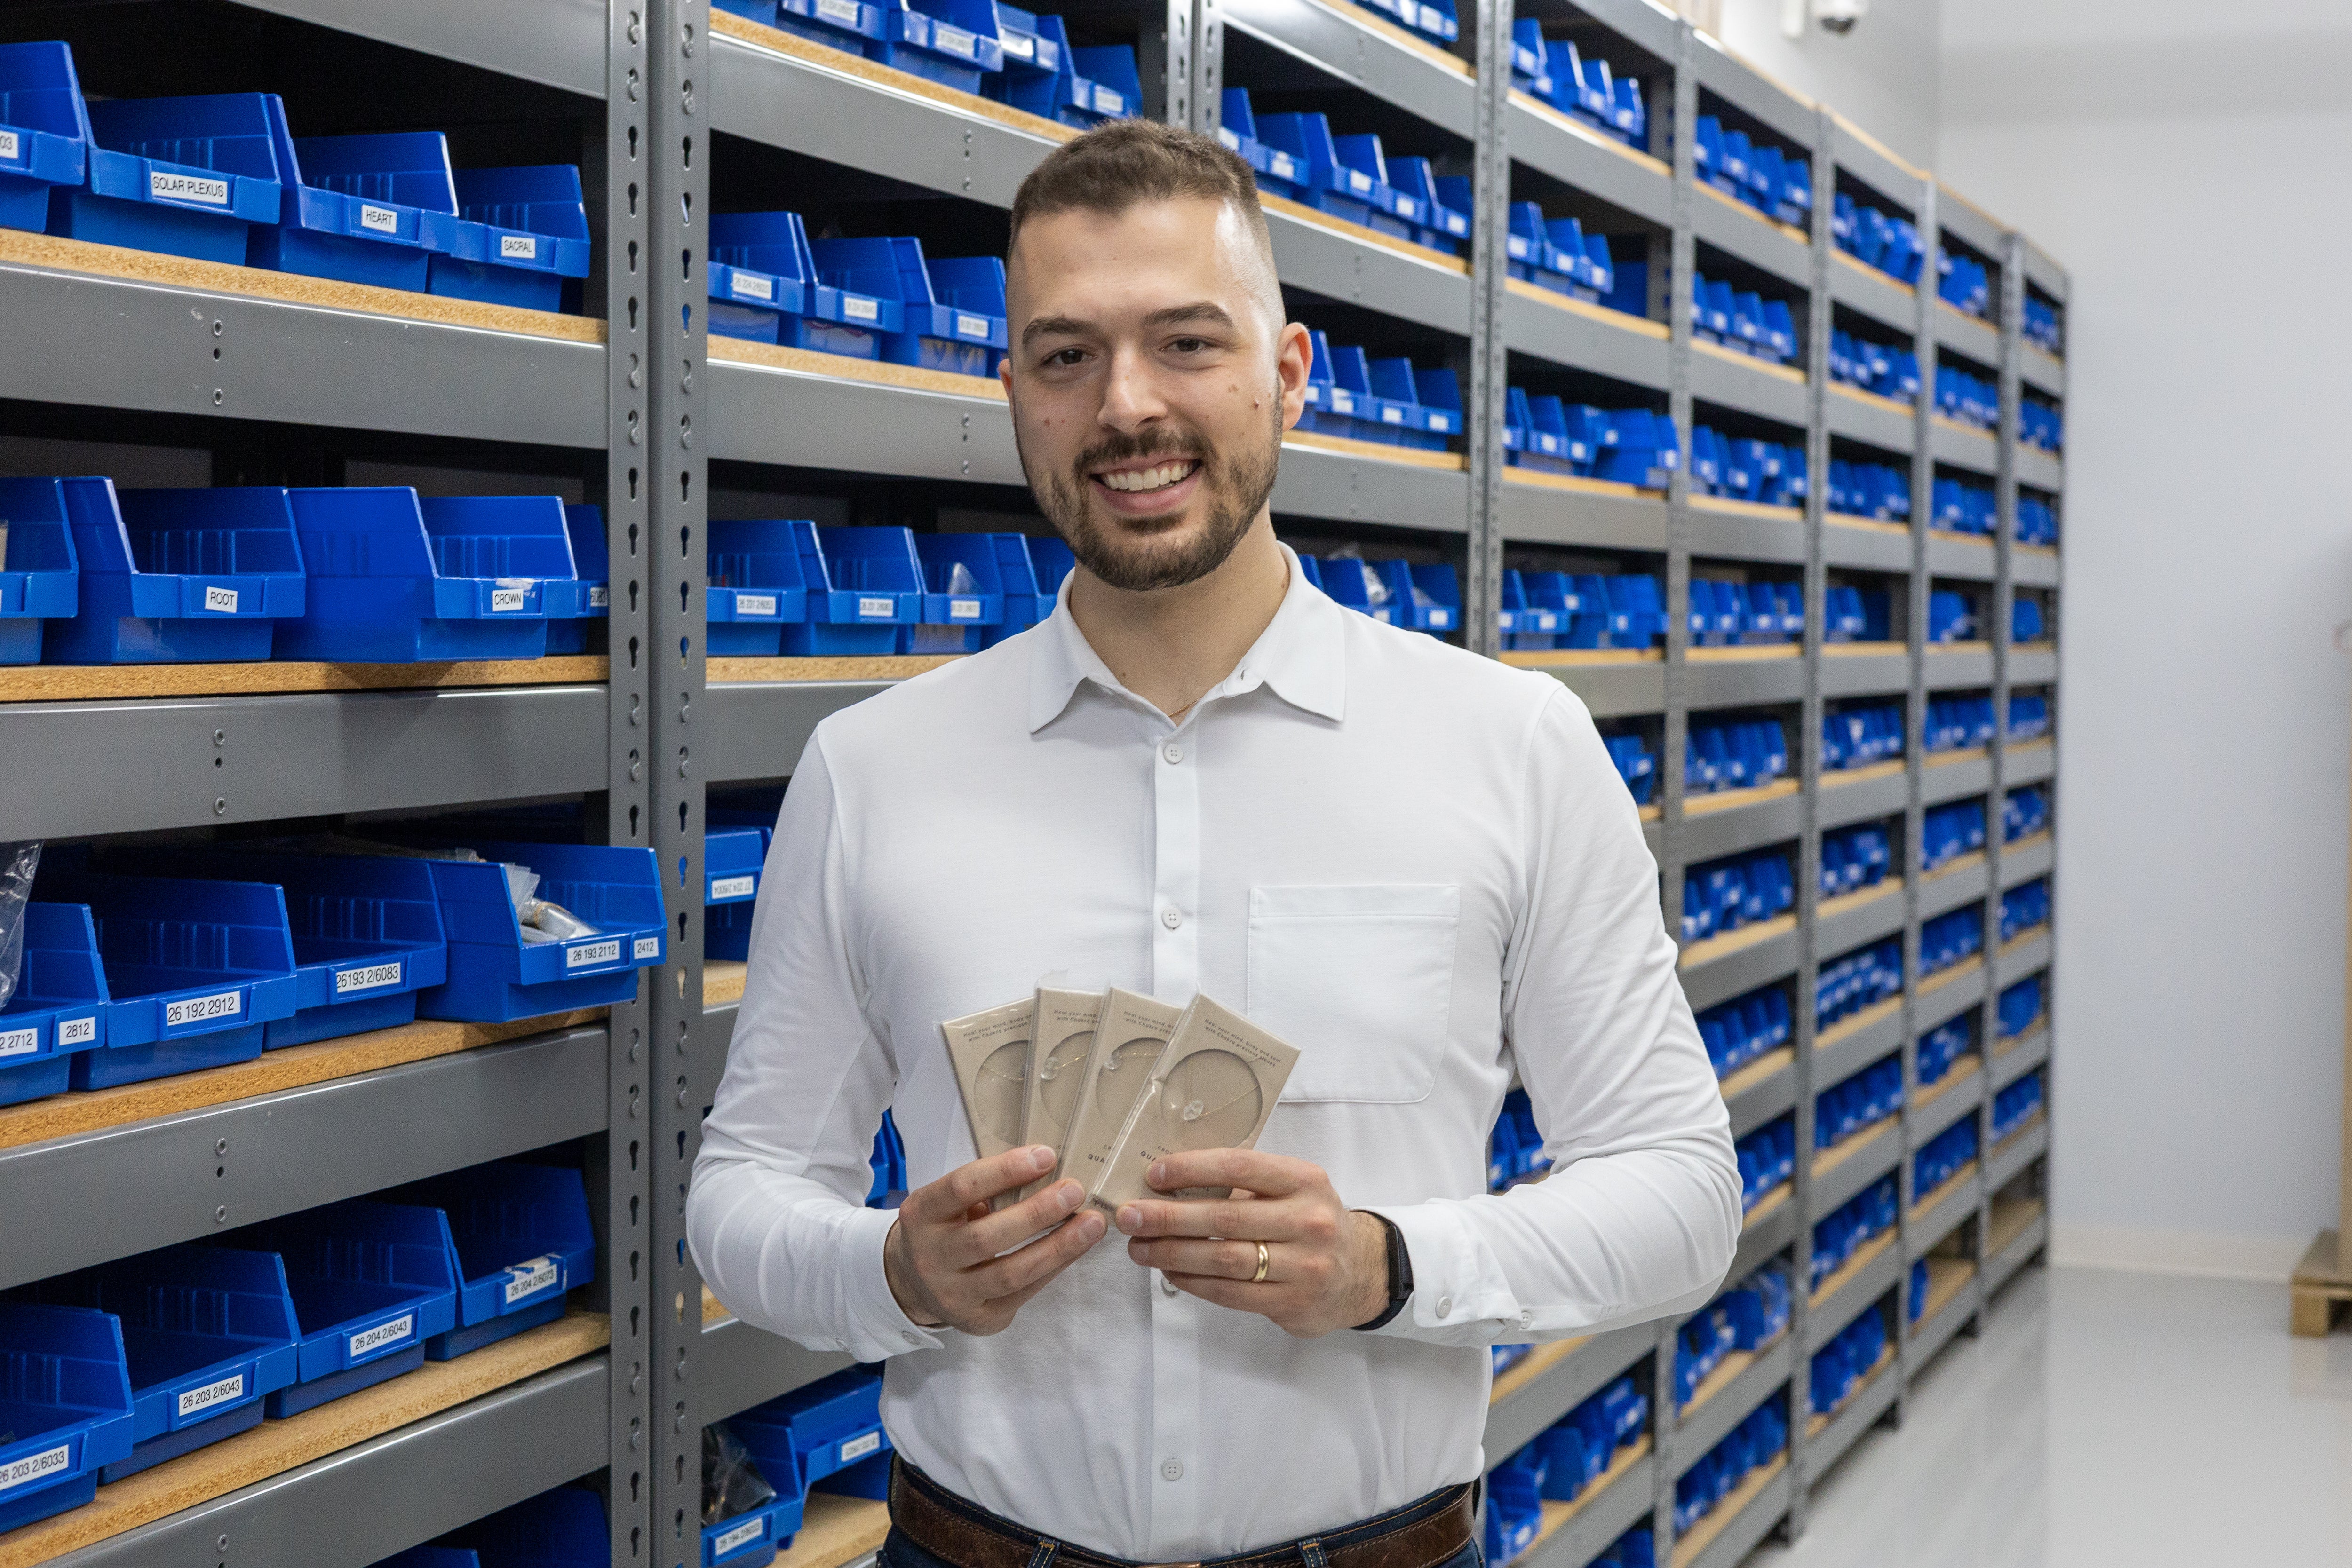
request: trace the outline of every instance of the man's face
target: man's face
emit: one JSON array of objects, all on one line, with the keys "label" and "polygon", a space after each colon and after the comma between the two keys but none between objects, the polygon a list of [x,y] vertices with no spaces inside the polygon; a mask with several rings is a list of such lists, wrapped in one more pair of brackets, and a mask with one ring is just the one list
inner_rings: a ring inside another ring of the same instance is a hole
[{"label": "man's face", "polygon": [[1309,350],[1304,328],[1284,324],[1246,225],[1223,203],[1192,199],[1139,204],[1116,215],[1073,210],[1030,220],[1019,235],[1008,276],[1012,347],[1004,374],[1023,467],[1041,507],[1087,570],[1112,587],[1134,591],[1179,586],[1214,571],[1262,512],[1274,485],[1281,435],[1300,416]]}]

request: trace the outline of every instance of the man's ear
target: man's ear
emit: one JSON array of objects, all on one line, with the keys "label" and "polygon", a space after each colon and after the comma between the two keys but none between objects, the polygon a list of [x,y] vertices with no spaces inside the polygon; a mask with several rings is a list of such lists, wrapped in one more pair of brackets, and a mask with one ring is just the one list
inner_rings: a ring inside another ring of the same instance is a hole
[{"label": "man's ear", "polygon": [[1308,329],[1295,321],[1284,325],[1277,347],[1277,380],[1283,400],[1283,429],[1294,428],[1304,413],[1305,394],[1313,357],[1312,340]]}]

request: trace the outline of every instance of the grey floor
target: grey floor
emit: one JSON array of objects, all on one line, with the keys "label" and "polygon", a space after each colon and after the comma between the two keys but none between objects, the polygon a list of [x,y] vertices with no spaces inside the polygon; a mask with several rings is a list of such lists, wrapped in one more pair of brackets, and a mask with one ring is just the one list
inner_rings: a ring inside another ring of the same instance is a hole
[{"label": "grey floor", "polygon": [[1807,1533],[1794,1547],[1769,1546],[1749,1558],[1749,1568],[2342,1568],[2352,1563],[2352,1332],[2318,1341],[2290,1339],[2284,1287],[2084,1270],[2029,1270],[1997,1301],[1979,1340],[1957,1339],[1916,1385],[1901,1430],[1879,1429],[1862,1439],[1818,1490]]}]

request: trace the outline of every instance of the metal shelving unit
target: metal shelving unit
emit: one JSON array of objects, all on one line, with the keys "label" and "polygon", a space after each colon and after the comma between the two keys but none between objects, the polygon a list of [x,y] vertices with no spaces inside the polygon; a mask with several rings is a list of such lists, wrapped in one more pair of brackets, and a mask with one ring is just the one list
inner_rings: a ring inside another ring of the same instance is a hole
[{"label": "metal shelving unit", "polygon": [[[1639,720],[1678,758],[1693,714],[1767,706],[1795,720],[1794,789],[1738,800],[1688,796],[1670,766],[1649,832],[1671,926],[1689,864],[1786,844],[1798,866],[1799,910],[1759,937],[1693,950],[1682,974],[1695,1007],[1788,982],[1798,1037],[1781,1066],[1726,1085],[1736,1134],[1793,1118],[1797,1175],[1751,1214],[1733,1277],[1778,1256],[1803,1281],[1816,1219],[1890,1170],[1901,1173],[1897,1233],[1816,1303],[1799,1290],[1790,1331],[1687,1413],[1671,1412],[1675,1322],[1596,1335],[1517,1383],[1488,1416],[1492,1464],[1617,1376],[1645,1365],[1655,1416],[1647,1444],[1546,1531],[1526,1568],[1577,1568],[1645,1520],[1675,1568],[1734,1563],[1769,1531],[1798,1532],[1821,1475],[1874,1423],[1899,1419],[1910,1379],[2044,1243],[2048,1116],[1991,1148],[1992,1094],[2050,1060],[2046,1025],[1993,1054],[1999,988],[2050,966],[2047,933],[1999,947],[1998,893],[2051,871],[2050,841],[1999,842],[2005,790],[2053,778],[2047,742],[1931,759],[1918,747],[1929,693],[2053,688],[2055,653],[2010,644],[2011,592],[2058,588],[2058,556],[2010,543],[2019,484],[2059,495],[2062,465],[2017,439],[2022,389],[2063,399],[2064,364],[2021,340],[2025,288],[2063,304],[2065,274],[2033,246],[1645,0],[1542,5],[1657,61],[1651,148],[1633,150],[1508,88],[1502,7],[1465,4],[1461,44],[1444,52],[1343,0],[1176,0],[1139,8],[1148,104],[1177,122],[1214,130],[1230,39],[1460,143],[1480,204],[1465,267],[1289,208],[1270,216],[1280,275],[1297,293],[1455,344],[1470,429],[1459,467],[1420,466],[1299,440],[1287,445],[1274,507],[1282,526],[1435,544],[1465,565],[1465,642],[1491,653],[1505,549],[1641,557],[1664,578],[1671,630],[1660,659],[1545,665],[1604,721]],[[700,267],[714,164],[775,158],[997,211],[1066,131],[756,28],[698,0],[363,5],[354,0],[219,0],[296,28],[508,78],[576,103],[599,250],[587,328],[560,336],[273,296],[236,282],[156,282],[0,257],[0,308],[15,325],[0,399],[56,428],[121,416],[226,445],[279,427],[314,444],[527,452],[540,471],[570,466],[605,506],[614,571],[610,660],[532,685],[107,696],[0,703],[0,755],[61,759],[0,798],[0,838],[94,836],[586,795],[612,841],[652,845],[698,888],[705,789],[786,778],[822,717],[885,687],[894,672],[781,662],[714,681],[703,657],[702,563],[713,461],[820,489],[887,491],[893,520],[971,485],[994,509],[1022,479],[1006,405],[990,382],[882,380],[856,364],[704,339]],[[604,1475],[614,1568],[685,1568],[698,1515],[698,1428],[844,1364],[750,1328],[706,1299],[682,1240],[682,1196],[737,1009],[703,1005],[699,904],[671,890],[672,958],[608,1018],[0,1150],[2,1285],[564,1139],[591,1139],[610,1346],[60,1559],[173,1568],[199,1550],[230,1568],[356,1568],[550,1485]],[[1511,357],[1662,398],[1677,422],[1760,420],[1804,442],[1816,484],[1801,510],[1719,503],[1688,487],[1638,494],[1507,467],[1500,432]],[[1664,319],[1644,321],[1507,285],[1499,263],[1515,173],[1554,183],[1653,226]],[[2000,266],[1999,321],[1975,321],[1837,253],[1828,216],[1841,180],[1855,181]],[[1913,342],[1929,387],[1939,348],[1999,370],[2003,416],[1990,434],[1828,382],[1833,308]],[[1816,968],[1860,944],[1899,934],[1915,977],[1921,920],[1982,902],[1986,955],[1857,1025],[1813,1030]],[[1982,862],[1832,904],[1816,894],[1823,831],[1893,817],[1911,864],[1927,806],[1982,795],[1989,813]],[[1790,657],[1724,661],[1689,645],[1685,614],[1694,564],[1801,571],[1810,626]],[[1802,374],[1781,373],[1693,339],[1688,281],[1703,247],[1768,274],[1801,301]],[[1812,158],[1817,194],[1811,233],[1766,219],[1696,182],[1694,120],[1720,109],[1759,123]],[[1859,1310],[1870,1310],[1932,1252],[1935,1303],[1882,1374],[1811,1433],[1807,1358]],[[1672,1483],[1761,1400],[1790,1396],[1789,1462],[1736,1493],[1696,1551],[1673,1552]],[[1851,441],[1913,462],[1916,524],[1906,530],[1833,520],[1822,499],[1831,451]],[[1904,1115],[1848,1149],[1811,1149],[1814,1095],[1851,1072],[1899,1051],[1910,1089]],[[1905,704],[1912,746],[1901,766],[1824,776],[1817,742],[1829,704],[1874,694]],[[1898,592],[1906,642],[1863,653],[1830,652],[1821,619],[1830,573],[1881,573]],[[1993,482],[2001,528],[1990,543],[1925,528],[1937,463]],[[1930,652],[1921,637],[1929,583],[1948,579],[1986,596],[1994,624],[1983,648]],[[1919,1034],[1964,1013],[1977,1019],[1979,1067],[1923,1094],[1913,1061]],[[1975,1172],[1936,1195],[1910,1191],[1911,1155],[1963,1116],[1980,1132]]]}]

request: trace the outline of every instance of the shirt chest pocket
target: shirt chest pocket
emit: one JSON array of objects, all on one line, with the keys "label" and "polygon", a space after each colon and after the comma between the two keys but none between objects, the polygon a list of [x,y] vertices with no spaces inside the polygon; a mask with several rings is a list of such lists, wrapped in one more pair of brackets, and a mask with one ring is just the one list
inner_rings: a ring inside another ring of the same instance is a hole
[{"label": "shirt chest pocket", "polygon": [[1461,890],[1453,883],[1253,887],[1248,932],[1246,1015],[1301,1051],[1282,1098],[1287,1102],[1412,1103],[1428,1096],[1447,1041]]}]

